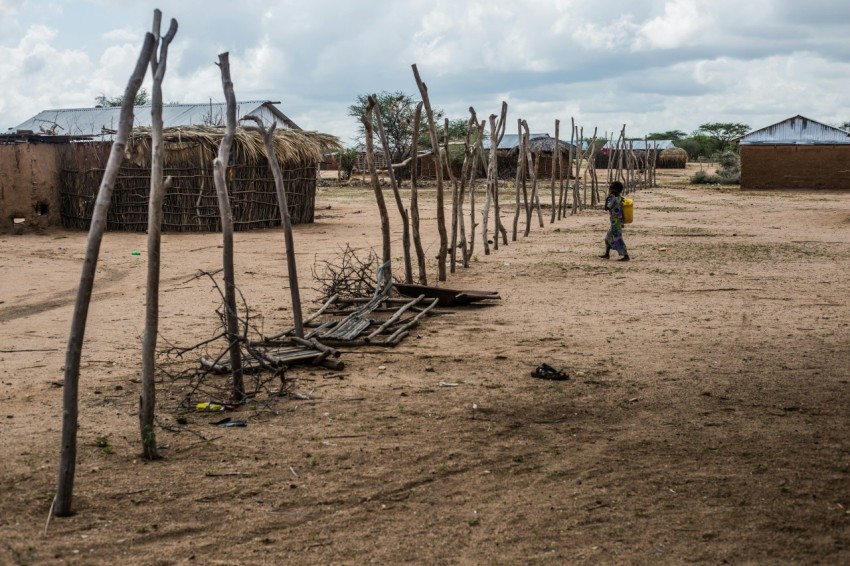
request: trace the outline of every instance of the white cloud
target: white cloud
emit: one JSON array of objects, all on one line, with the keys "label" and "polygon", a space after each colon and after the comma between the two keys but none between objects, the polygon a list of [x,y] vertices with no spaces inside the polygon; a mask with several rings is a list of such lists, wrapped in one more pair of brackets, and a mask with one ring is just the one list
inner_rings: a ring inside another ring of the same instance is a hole
[{"label": "white cloud", "polygon": [[702,26],[709,27],[712,23],[711,13],[704,8],[702,10],[696,0],[669,0],[665,5],[664,14],[647,21],[640,28],[634,46],[636,50],[659,49],[673,49],[693,40],[694,36]]}]

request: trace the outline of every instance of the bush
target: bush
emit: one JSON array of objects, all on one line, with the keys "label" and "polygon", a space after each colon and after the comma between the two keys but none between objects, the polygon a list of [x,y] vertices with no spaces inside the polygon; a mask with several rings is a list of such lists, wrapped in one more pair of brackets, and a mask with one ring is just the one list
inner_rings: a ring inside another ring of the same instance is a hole
[{"label": "bush", "polygon": [[690,179],[690,184],[716,184],[721,182],[718,176],[709,174],[704,170],[698,170]]},{"label": "bush", "polygon": [[358,151],[353,148],[341,150],[338,155],[338,165],[342,179],[349,179],[357,162],[358,155]]}]

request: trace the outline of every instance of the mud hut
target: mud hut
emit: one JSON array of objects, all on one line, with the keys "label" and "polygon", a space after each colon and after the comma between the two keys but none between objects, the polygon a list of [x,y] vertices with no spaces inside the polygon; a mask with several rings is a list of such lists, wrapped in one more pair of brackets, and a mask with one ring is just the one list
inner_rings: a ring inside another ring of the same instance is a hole
[{"label": "mud hut", "polygon": [[[163,205],[163,231],[198,232],[221,230],[212,166],[225,129],[212,126],[190,126],[164,129],[164,174],[173,178]],[[263,141],[257,133],[238,128],[233,143],[227,177],[235,230],[261,229],[279,225],[281,221],[274,182],[264,150]],[[340,147],[335,136],[292,129],[276,130],[274,142],[277,157],[282,167],[292,224],[313,222],[318,167],[326,151]],[[95,199],[112,144],[104,142],[67,144],[60,153],[59,201],[62,226],[74,229],[87,229],[91,220]],[[107,229],[119,231],[143,231],[147,229],[147,214],[150,174],[151,137],[149,128],[135,128],[128,142],[124,161],[117,178],[107,221]]]}]

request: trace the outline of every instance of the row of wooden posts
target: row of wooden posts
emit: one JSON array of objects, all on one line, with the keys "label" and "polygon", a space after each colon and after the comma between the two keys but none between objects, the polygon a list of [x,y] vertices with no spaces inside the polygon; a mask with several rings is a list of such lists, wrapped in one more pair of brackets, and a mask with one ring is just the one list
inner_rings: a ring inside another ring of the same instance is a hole
[{"label": "row of wooden posts", "polygon": [[[487,171],[483,204],[480,214],[481,238],[485,256],[501,245],[508,245],[508,233],[501,216],[497,149],[505,134],[508,105],[502,101],[500,115],[489,115],[490,152],[487,160],[482,138],[489,121],[479,120],[472,106],[463,147],[464,157],[459,179],[449,163],[449,146],[453,143],[448,140],[449,120],[444,119],[445,138],[440,142],[427,88],[414,63],[412,71],[422,99],[414,113],[412,140],[418,140],[422,111],[424,107],[436,169],[436,198],[439,247],[437,258],[437,279],[441,282],[447,279],[446,262],[452,274],[456,271],[459,249],[461,266],[468,267],[474,251],[479,224],[475,204],[478,163]],[[550,224],[588,206],[595,207],[600,203],[599,181],[596,167],[597,129],[584,145],[584,131],[572,118],[569,151],[565,157],[560,147],[560,120],[555,120],[555,136],[549,188],[551,199]],[[417,153],[414,149],[411,159],[385,168],[402,224],[402,242],[405,283],[412,283],[414,279],[410,245],[412,239],[417,260],[419,285],[427,285],[426,261],[420,235],[417,172]],[[539,228],[545,226],[541,205],[542,182],[539,178],[540,152],[534,157],[527,121],[519,119],[517,123],[518,139],[514,213],[511,240],[517,241],[520,215],[524,212],[524,236],[529,237],[535,209]],[[379,177],[373,138],[376,127],[384,155],[391,155],[376,95],[369,96],[365,112],[360,121],[364,123],[366,159],[381,220],[383,273],[384,281],[378,285],[390,285],[392,281],[390,221]],[[627,139],[624,125],[609,155],[608,182],[621,181],[627,194],[637,189],[654,186],[657,150],[651,153],[645,149],[641,160]],[[405,208],[394,169],[409,165],[411,173],[410,209]],[[445,176],[451,185],[451,237],[449,241],[445,215]],[[467,240],[464,207],[468,196],[470,236]],[[494,225],[491,236],[489,225],[491,209],[493,214]]]},{"label": "row of wooden posts", "polygon": [[[162,84],[165,74],[169,46],[178,31],[177,21],[172,19],[166,35],[160,36],[162,13],[155,9],[152,32],[146,34],[140,54],[124,92],[118,126],[94,206],[83,265],[69,333],[64,374],[63,409],[59,477],[50,513],[63,517],[71,514],[77,450],[78,402],[81,355],[96,269],[112,194],[132,126],[134,101],[149,66],[153,77],[151,97],[152,129],[151,183],[149,196],[145,325],[142,343],[142,389],[139,402],[140,438],[144,459],[159,459],[154,423],[156,402],[155,361],[159,314],[160,249],[163,200],[172,178],[163,178],[163,151]],[[471,107],[460,180],[447,168],[451,191],[451,272],[456,270],[458,247],[461,251],[461,264],[467,268],[474,249],[477,227],[475,208],[477,159],[487,168],[486,189],[481,217],[481,235],[485,254],[489,254],[489,213],[492,207],[495,226],[492,234],[493,249],[508,243],[507,232],[500,215],[498,172],[496,150],[506,129],[507,105],[503,101],[500,116],[489,116],[491,152],[486,164],[482,136],[486,126]],[[233,395],[236,403],[245,400],[233,254],[233,218],[227,191],[226,170],[236,126],[236,102],[227,53],[221,53],[218,62],[226,104],[226,122],[213,173],[222,229],[225,320],[231,366]],[[556,120],[556,149],[550,186],[552,205],[551,222],[566,216],[570,181],[573,177],[571,214],[586,205],[587,187],[591,187],[591,206],[598,203],[598,180],[593,164],[595,134],[585,151],[580,147],[565,160],[558,146],[559,124]],[[295,338],[304,339],[303,322],[292,231],[282,173],[273,148],[274,123],[267,129],[257,117],[245,117],[256,125],[246,127],[261,134],[275,184],[283,227]],[[362,120],[366,129],[367,159],[381,217],[383,270],[380,285],[392,284],[389,219],[374,160],[373,122],[387,156],[390,152],[377,101],[372,95]],[[543,222],[540,200],[540,187],[529,143],[528,124],[518,120],[520,166],[517,171],[516,204],[512,238],[516,241],[521,192],[525,215],[525,236],[529,234],[533,209],[542,228]],[[402,219],[405,281],[412,282],[411,238],[417,255],[419,283],[427,284],[424,251],[419,233],[419,215],[414,156],[410,215],[404,205],[392,167],[388,169],[394,199]],[[440,164],[441,154],[448,156],[449,139],[440,144],[426,86],[413,64],[413,72],[423,100],[416,108],[413,139],[418,139],[418,127],[423,107],[426,112],[432,148]],[[438,279],[445,282],[449,240],[446,225],[442,167],[437,167],[437,217],[439,234]],[[637,162],[630,151],[615,170],[633,189]],[[463,213],[466,194],[469,198],[471,236],[467,239]],[[580,190],[581,164],[586,161],[584,194]],[[571,139],[582,140],[582,131],[572,124]],[[556,168],[559,182],[557,192],[555,186]]]},{"label": "row of wooden posts", "polygon": [[[155,356],[158,333],[161,229],[163,200],[172,178],[163,178],[163,150],[162,85],[166,69],[168,49],[178,29],[177,21],[172,19],[166,35],[160,36],[162,13],[155,9],[152,32],[146,34],[142,49],[123,96],[118,127],[95,202],[67,347],[64,374],[62,433],[58,484],[50,513],[64,517],[71,514],[77,450],[78,398],[81,354],[98,258],[113,190],[133,121],[134,100],[149,67],[153,78],[151,97],[152,140],[151,179],[148,212],[147,274],[145,324],[142,345],[142,388],[139,404],[139,422],[143,458],[159,459],[154,423],[156,399],[155,380]],[[233,218],[227,190],[226,169],[236,128],[236,101],[230,70],[228,53],[221,53],[218,62],[226,104],[225,130],[212,167],[223,237],[223,270],[226,331],[223,336],[228,340],[232,374],[232,390],[235,402],[244,401],[244,388],[233,254]],[[263,139],[270,168],[274,179],[284,234],[295,335],[298,339],[304,336],[292,230],[282,172],[273,147],[275,123],[267,129],[259,118],[249,116],[242,119],[256,122],[245,127],[258,133]]]}]

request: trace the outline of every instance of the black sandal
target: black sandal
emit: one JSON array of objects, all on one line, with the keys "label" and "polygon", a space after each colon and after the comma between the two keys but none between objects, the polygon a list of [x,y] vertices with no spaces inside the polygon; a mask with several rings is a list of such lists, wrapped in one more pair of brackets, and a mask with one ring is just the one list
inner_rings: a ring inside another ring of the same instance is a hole
[{"label": "black sandal", "polygon": [[531,372],[531,376],[542,379],[556,381],[562,381],[570,379],[568,375],[562,371],[559,371],[545,363],[543,363]]}]

